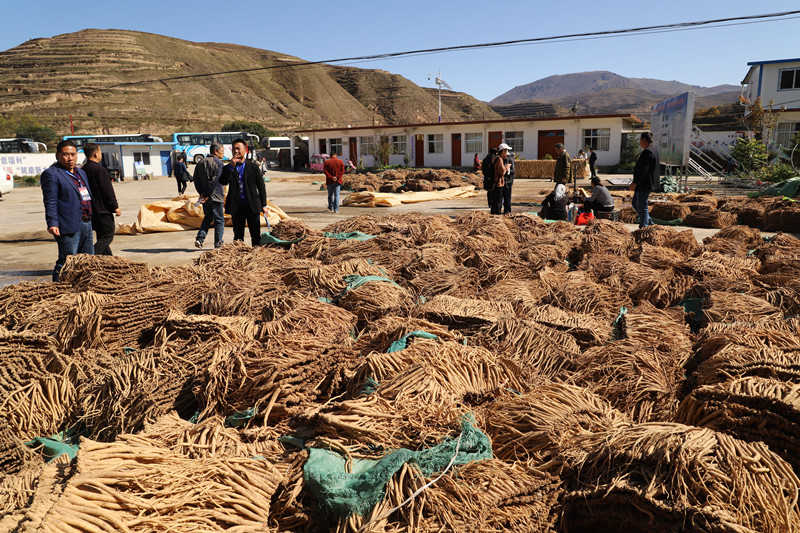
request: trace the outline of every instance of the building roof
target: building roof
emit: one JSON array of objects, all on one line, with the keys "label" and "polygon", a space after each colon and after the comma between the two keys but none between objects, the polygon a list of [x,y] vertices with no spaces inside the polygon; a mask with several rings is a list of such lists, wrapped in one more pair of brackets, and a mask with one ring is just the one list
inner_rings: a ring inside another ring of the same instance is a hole
[{"label": "building roof", "polygon": [[542,121],[565,120],[606,118],[618,118],[632,122],[643,123],[641,119],[631,114],[606,114],[604,115],[573,115],[562,117],[517,118],[513,119],[494,119],[470,121],[439,122],[425,123],[397,124],[366,126],[324,128],[318,129],[296,130],[295,133],[309,133],[335,131],[343,131],[372,130],[382,128],[400,129],[403,128],[414,128],[430,126],[471,125],[505,123],[536,122]]},{"label": "building roof", "polygon": [[794,58],[792,59],[772,60],[748,62],[747,64],[748,66],[768,64],[797,62],[800,62],[800,58]]}]

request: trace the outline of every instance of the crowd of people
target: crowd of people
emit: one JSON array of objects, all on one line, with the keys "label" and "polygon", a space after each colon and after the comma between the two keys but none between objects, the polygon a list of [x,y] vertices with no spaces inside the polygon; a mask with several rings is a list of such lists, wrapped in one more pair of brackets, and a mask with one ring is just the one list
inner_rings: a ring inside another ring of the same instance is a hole
[{"label": "crowd of people", "polygon": [[[54,236],[58,247],[58,256],[53,272],[53,280],[57,281],[67,257],[79,253],[112,255],[110,246],[115,232],[114,216],[121,214],[108,171],[102,166],[102,150],[97,144],[89,143],[84,147],[85,162],[82,167],[77,165],[78,153],[75,144],[69,140],[59,142],[56,151],[56,163],[42,173],[41,182],[48,232]],[[248,158],[248,145],[242,138],[232,142],[232,159],[225,164],[223,144],[211,143],[209,155],[196,165],[194,176],[190,175],[183,154],[178,155],[174,170],[179,194],[184,194],[189,180],[193,181],[203,208],[204,217],[195,239],[195,247],[202,248],[210,228],[214,226],[214,248],[222,247],[224,234],[224,215],[229,214],[232,220],[234,241],[244,241],[245,226],[249,229],[252,246],[258,246],[261,240],[261,216],[268,216],[266,189],[261,165]],[[490,213],[494,215],[509,214],[512,209],[512,189],[516,172],[515,155],[508,144],[503,143],[491,149],[482,161],[476,152],[473,162],[473,170],[481,169]],[[634,193],[631,203],[639,216],[640,227],[651,225],[647,204],[650,193],[660,187],[659,157],[651,132],[644,132],[640,138],[641,153],[636,163],[630,188]],[[552,220],[566,220],[569,215],[569,205],[572,199],[567,192],[567,186],[575,181],[571,156],[559,142],[554,148],[557,156],[553,176],[555,187],[543,200],[540,217]],[[614,200],[597,175],[595,165],[598,156],[589,148],[592,194],[583,200],[583,209],[595,212],[614,211]],[[329,210],[338,214],[340,192],[346,168],[336,152],[324,164]],[[578,159],[588,158],[580,149]],[[229,187],[227,196],[224,191],[225,185]],[[96,232],[96,242],[91,236]]]},{"label": "crowd of people", "polygon": [[[71,140],[63,140],[56,147],[56,162],[42,173],[41,184],[47,228],[57,243],[58,255],[52,276],[53,281],[58,281],[67,257],[81,253],[93,255],[112,255],[110,247],[116,228],[113,217],[121,214],[108,171],[101,165],[102,151],[97,144],[89,143],[84,146],[85,163],[79,167],[77,146]],[[194,176],[189,173],[182,155],[177,156],[174,172],[178,185],[178,193],[184,195],[188,181],[194,181],[204,212],[204,217],[195,240],[195,246],[201,249],[210,227],[214,227],[214,247],[222,247],[224,231],[224,213],[231,216],[233,228],[233,240],[244,240],[245,226],[248,227],[252,245],[257,247],[261,240],[261,216],[267,216],[268,210],[265,183],[260,165],[247,157],[248,149],[245,140],[237,139],[232,142],[232,158],[227,164],[223,163],[224,148],[221,144],[213,143],[208,156],[197,165]],[[223,186],[228,186],[228,195],[224,194]]]}]

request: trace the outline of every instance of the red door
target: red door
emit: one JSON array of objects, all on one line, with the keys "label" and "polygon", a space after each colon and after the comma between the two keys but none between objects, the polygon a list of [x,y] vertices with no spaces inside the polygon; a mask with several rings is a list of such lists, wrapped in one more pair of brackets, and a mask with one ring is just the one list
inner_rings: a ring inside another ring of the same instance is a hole
[{"label": "red door", "polygon": [[326,139],[319,139],[319,154],[323,154],[327,153],[326,143]]},{"label": "red door", "polygon": [[497,148],[502,142],[503,137],[502,132],[488,132],[488,143],[489,141],[488,147],[489,149],[493,148]]},{"label": "red door", "polygon": [[453,133],[451,137],[452,143],[452,167],[461,167],[461,133]]},{"label": "red door", "polygon": [[419,168],[424,167],[424,135],[419,134],[415,136],[415,166]]},{"label": "red door", "polygon": [[357,141],[357,137],[350,137],[349,140],[349,160],[353,162],[353,164],[358,164]]},{"label": "red door", "polygon": [[555,159],[558,155],[555,150],[555,145],[558,143],[564,143],[564,130],[540,130],[538,133],[538,159],[544,159],[545,155],[549,154],[551,156]]}]

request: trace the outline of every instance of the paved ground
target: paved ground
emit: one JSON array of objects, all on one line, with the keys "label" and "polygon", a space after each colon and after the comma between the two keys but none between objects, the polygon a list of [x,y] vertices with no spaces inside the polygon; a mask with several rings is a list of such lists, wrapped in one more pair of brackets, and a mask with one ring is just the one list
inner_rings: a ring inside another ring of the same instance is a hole
[{"label": "paved ground", "polygon": [[[37,280],[48,281],[57,255],[56,244],[46,230],[41,192],[38,188],[18,188],[0,200],[0,286],[25,280]],[[486,197],[484,193],[469,199],[418,203],[389,208],[354,208],[342,207],[338,215],[327,211],[326,193],[312,183],[320,180],[320,176],[287,172],[271,172],[272,180],[267,186],[269,198],[291,216],[302,219],[312,227],[321,228],[340,219],[366,213],[377,215],[418,211],[427,214],[443,214],[455,216],[469,209],[486,209]],[[190,262],[201,253],[194,246],[194,231],[134,235],[116,235],[111,247],[116,255],[156,265],[177,265]],[[140,204],[173,198],[177,193],[175,179],[162,177],[147,181],[125,181],[114,186],[123,213],[118,222],[129,223],[135,220]],[[513,202],[532,202],[540,200],[554,185],[548,180],[517,179],[514,185]],[[693,229],[699,241],[717,230]],[[227,243],[232,238],[232,229],[226,228],[225,237]],[[534,211],[534,207],[519,206],[514,209],[521,211]],[[191,193],[194,187],[189,183]]]}]

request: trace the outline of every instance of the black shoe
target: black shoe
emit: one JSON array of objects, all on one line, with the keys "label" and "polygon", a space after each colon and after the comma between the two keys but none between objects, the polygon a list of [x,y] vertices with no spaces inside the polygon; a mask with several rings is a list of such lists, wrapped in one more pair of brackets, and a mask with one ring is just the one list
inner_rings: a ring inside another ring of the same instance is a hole
[{"label": "black shoe", "polygon": [[202,241],[198,239],[195,242],[195,247],[199,249],[203,247],[203,241]]}]

